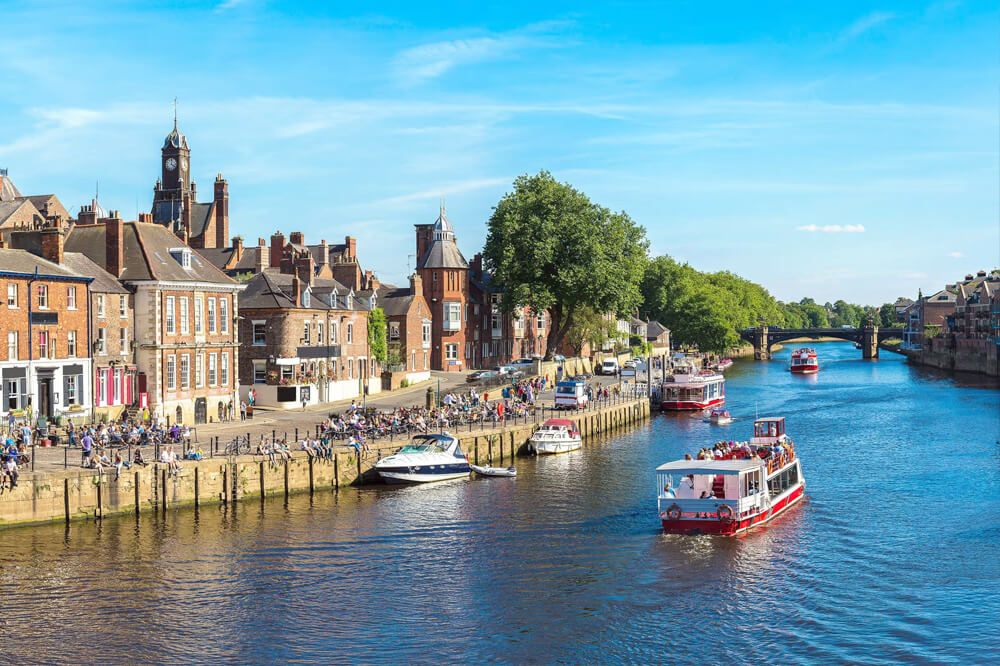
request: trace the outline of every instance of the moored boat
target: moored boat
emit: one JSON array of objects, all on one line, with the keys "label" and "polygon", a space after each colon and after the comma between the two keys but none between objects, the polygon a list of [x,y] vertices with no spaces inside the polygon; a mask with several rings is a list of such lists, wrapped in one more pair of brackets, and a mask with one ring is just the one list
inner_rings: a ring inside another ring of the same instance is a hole
[{"label": "moored boat", "polygon": [[386,483],[422,483],[461,478],[469,475],[470,467],[467,458],[462,452],[458,438],[446,433],[441,434],[419,435],[413,438],[410,443],[394,454],[381,459],[375,465],[375,470]]},{"label": "moored boat", "polygon": [[798,374],[815,374],[819,371],[818,358],[815,349],[809,348],[801,348],[793,351],[791,355],[790,368],[790,372]]},{"label": "moored boat", "polygon": [[564,453],[582,448],[582,439],[575,423],[567,419],[549,419],[533,433],[529,441],[532,448],[539,454],[553,454]]},{"label": "moored boat", "polygon": [[718,442],[711,452],[698,459],[687,459],[667,463],[657,468],[658,512],[664,531],[671,534],[704,534],[734,536],[774,520],[803,497],[805,482],[793,443],[785,433],[784,417],[756,419],[754,426],[754,437],[747,442]]},{"label": "moored boat", "polygon": [[711,423],[719,425],[729,424],[733,421],[731,415],[726,408],[716,408],[711,411],[709,419]]},{"label": "moored boat", "polygon": [[497,477],[516,477],[516,467],[512,466],[504,468],[485,466],[481,466],[470,464],[470,468],[479,475]]},{"label": "moored boat", "polygon": [[724,358],[716,363],[712,368],[718,371],[722,372],[726,370],[733,365],[734,362],[728,358]]},{"label": "moored boat", "polygon": [[724,403],[725,397],[725,379],[723,375],[711,370],[703,370],[697,373],[692,366],[682,366],[675,369],[673,373],[666,377],[661,390],[661,409],[674,411],[697,410],[703,410]]}]

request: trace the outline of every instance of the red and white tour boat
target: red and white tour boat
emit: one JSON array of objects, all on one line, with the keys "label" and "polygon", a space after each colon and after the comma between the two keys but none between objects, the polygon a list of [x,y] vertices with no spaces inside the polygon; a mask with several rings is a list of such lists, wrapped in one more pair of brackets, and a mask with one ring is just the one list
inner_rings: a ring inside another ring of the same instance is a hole
[{"label": "red and white tour boat", "polygon": [[790,370],[793,373],[806,374],[814,374],[819,371],[818,358],[815,349],[809,348],[801,348],[793,351],[791,355]]},{"label": "red and white tour boat", "polygon": [[713,369],[714,369],[720,372],[723,372],[733,365],[734,363],[730,358],[724,358],[714,364]]},{"label": "red and white tour boat", "polygon": [[785,433],[784,417],[758,418],[754,425],[754,437],[748,442],[717,442],[712,451],[701,454],[702,458],[679,460],[657,467],[658,511],[664,531],[671,534],[702,534],[734,536],[775,519],[803,497],[805,482],[793,443]]},{"label": "red and white tour boat", "polygon": [[675,369],[673,374],[667,376],[662,386],[662,409],[679,411],[690,410],[703,410],[724,403],[725,399],[725,379],[723,375],[711,370],[704,370],[697,372],[693,366],[682,366]]}]

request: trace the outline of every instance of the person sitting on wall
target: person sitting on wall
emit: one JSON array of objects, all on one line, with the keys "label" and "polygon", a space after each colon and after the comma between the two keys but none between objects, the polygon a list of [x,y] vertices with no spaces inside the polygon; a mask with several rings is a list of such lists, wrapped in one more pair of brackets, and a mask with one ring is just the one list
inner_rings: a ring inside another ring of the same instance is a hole
[{"label": "person sitting on wall", "polygon": [[145,467],[148,465],[143,456],[140,448],[136,448],[134,453],[133,460],[133,464]]},{"label": "person sitting on wall", "polygon": [[17,486],[19,475],[18,466],[16,458],[8,455],[6,460],[3,464],[5,474],[9,483],[10,490]]}]

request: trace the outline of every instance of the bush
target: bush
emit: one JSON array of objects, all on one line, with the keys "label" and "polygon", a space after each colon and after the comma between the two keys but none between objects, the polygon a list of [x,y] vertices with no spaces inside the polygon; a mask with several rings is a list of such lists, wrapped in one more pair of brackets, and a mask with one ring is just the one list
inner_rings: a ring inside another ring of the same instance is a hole
[{"label": "bush", "polygon": [[405,388],[409,386],[410,384],[408,380],[405,379],[401,381],[399,388]]}]

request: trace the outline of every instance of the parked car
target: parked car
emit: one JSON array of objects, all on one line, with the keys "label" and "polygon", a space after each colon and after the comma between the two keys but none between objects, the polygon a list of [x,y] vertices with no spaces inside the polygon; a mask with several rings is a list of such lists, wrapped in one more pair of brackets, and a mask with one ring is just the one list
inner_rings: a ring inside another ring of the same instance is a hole
[{"label": "parked car", "polygon": [[514,360],[507,364],[508,366],[519,369],[524,369],[534,367],[535,361],[534,359],[526,357],[522,357]]},{"label": "parked car", "polygon": [[607,375],[613,375],[617,374],[620,368],[617,358],[613,357],[604,359],[600,367],[600,374]]},{"label": "parked car", "polygon": [[557,362],[565,362],[566,359],[564,355],[560,354],[557,354],[553,355],[553,360]]},{"label": "parked car", "polygon": [[467,377],[467,382],[471,382],[480,380],[488,377],[492,377],[497,375],[498,373],[492,370],[481,370],[470,373]]}]

